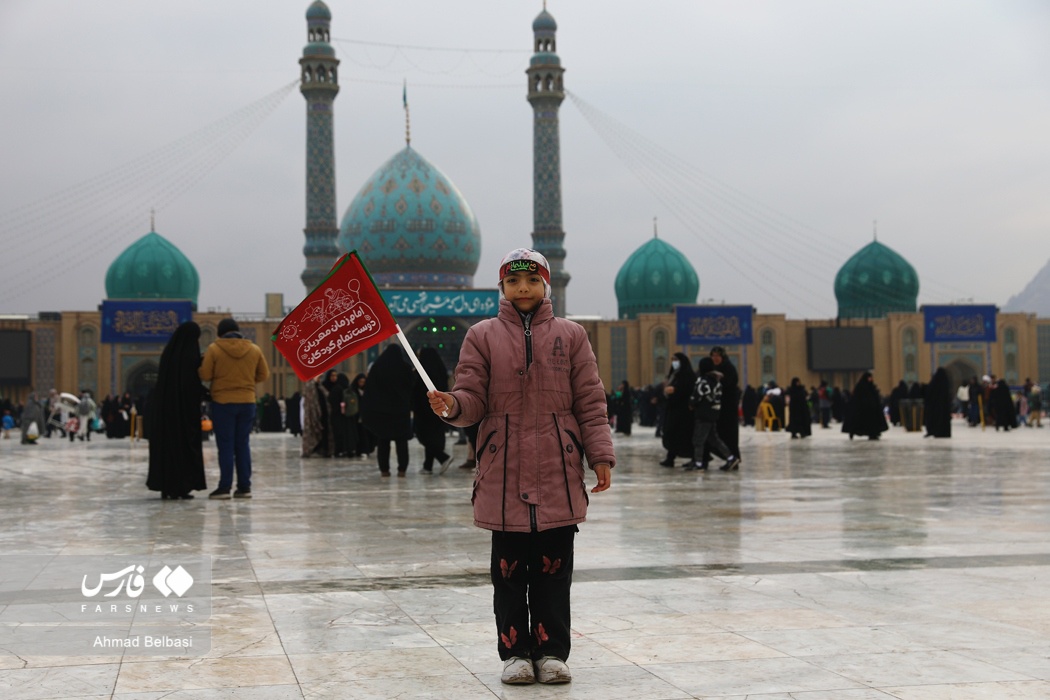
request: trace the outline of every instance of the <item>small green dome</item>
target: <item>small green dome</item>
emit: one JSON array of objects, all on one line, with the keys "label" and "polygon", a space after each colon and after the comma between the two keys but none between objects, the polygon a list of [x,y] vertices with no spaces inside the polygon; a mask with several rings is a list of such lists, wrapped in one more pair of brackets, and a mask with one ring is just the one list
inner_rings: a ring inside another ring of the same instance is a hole
[{"label": "small green dome", "polygon": [[534,32],[555,32],[557,29],[557,23],[551,14],[545,9],[534,19],[532,26]]},{"label": "small green dome", "polygon": [[179,249],[166,239],[155,232],[151,231],[128,247],[116,258],[107,271],[105,282],[107,299],[169,299],[190,300],[196,306],[199,289],[199,276],[194,266]]},{"label": "small green dome", "polygon": [[855,254],[842,266],[835,278],[834,291],[838,304],[838,318],[881,318],[891,312],[916,312],[919,281],[916,271],[902,256],[877,241],[873,241]]},{"label": "small green dome", "polygon": [[331,12],[325,3],[321,0],[315,0],[310,6],[306,13],[306,18],[309,20],[325,20],[330,21],[332,18]]},{"label": "small green dome", "polygon": [[541,52],[533,55],[530,60],[530,65],[534,66],[537,65],[560,65],[560,59],[557,54],[548,52]]},{"label": "small green dome", "polygon": [[473,287],[473,277],[480,260],[481,240],[479,227],[471,207],[453,182],[439,169],[407,145],[378,169],[365,183],[347,209],[341,222],[338,245],[345,252],[357,249],[376,283],[381,285],[439,287]]},{"label": "small green dome", "polygon": [[633,252],[618,272],[615,282],[615,291],[618,303],[618,318],[623,319],[635,319],[639,313],[665,313],[673,311],[674,304],[695,304],[698,296],[700,284],[695,270],[683,254],[666,242],[654,237]]},{"label": "small green dome", "polygon": [[304,47],[303,52],[303,56],[320,56],[335,57],[335,49],[330,44],[317,42],[311,42]]}]

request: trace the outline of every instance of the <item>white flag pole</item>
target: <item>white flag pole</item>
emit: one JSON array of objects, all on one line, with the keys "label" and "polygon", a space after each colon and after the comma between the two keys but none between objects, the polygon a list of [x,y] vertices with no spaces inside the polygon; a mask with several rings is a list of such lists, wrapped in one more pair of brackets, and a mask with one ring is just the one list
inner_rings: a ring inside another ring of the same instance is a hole
[{"label": "white flag pole", "polygon": [[[438,391],[413,350],[408,340],[399,325],[396,325],[397,331],[397,337],[410,358],[413,364],[429,391]],[[441,412],[443,417],[448,417],[447,408]]]}]

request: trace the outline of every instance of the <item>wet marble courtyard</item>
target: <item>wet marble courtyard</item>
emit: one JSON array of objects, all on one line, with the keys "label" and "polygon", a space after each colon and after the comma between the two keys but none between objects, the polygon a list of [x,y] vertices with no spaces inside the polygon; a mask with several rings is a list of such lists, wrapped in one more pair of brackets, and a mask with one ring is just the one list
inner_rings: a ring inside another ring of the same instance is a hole
[{"label": "wet marble courtyard", "polygon": [[[299,458],[297,439],[287,435],[254,435],[254,499],[163,501],[145,489],[147,443],[96,438],[88,444],[46,438],[36,447],[0,440],[0,629],[0,698],[217,698],[488,699],[492,698],[838,700],[952,700],[1050,697],[1050,427],[1005,432],[969,428],[957,421],[952,439],[933,440],[897,427],[876,443],[817,428],[812,439],[791,440],[787,434],[742,430],[743,467],[739,472],[690,472],[658,466],[663,454],[651,428],[615,438],[618,460],[610,491],[592,496],[590,514],[577,537],[573,600],[572,684],[564,686],[505,686],[500,683],[488,572],[488,535],[471,524],[469,469],[431,476],[420,474],[421,448],[414,442],[408,478],[380,478],[374,460]],[[207,618],[174,622],[207,638],[196,649],[153,654],[134,649],[71,653],[58,641],[48,654],[30,642],[45,631],[68,636],[78,621],[29,620],[17,594],[35,583],[15,570],[24,561],[81,561],[88,557],[207,562],[210,569]],[[214,442],[204,448],[210,486],[218,481]]]}]

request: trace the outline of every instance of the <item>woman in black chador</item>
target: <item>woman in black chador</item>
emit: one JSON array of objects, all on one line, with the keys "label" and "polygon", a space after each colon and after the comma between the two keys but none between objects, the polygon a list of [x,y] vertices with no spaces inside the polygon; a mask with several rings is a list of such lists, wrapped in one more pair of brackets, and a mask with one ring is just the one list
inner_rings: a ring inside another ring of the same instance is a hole
[{"label": "woman in black chador", "polygon": [[[709,356],[715,364],[715,370],[722,374],[722,401],[720,413],[716,427],[719,436],[736,458],[740,460],[739,434],[741,399],[741,394],[738,371],[730,360],[724,348],[720,346],[716,346],[711,349]],[[709,449],[705,449],[704,459],[709,461]]]},{"label": "woman in black chador", "polygon": [[615,432],[630,436],[633,420],[633,395],[628,381],[625,378],[620,384],[613,396],[610,407],[613,414],[616,418]]},{"label": "woman in black chador", "polygon": [[[440,473],[446,471],[450,464],[452,457],[445,451],[447,424],[431,409],[427,395],[428,388],[421,376],[416,376],[413,394],[413,426],[415,435],[424,448],[424,459],[422,469],[423,474],[432,474],[434,462],[438,462]],[[438,391],[448,392],[448,371],[436,349],[428,346],[420,349],[419,354],[420,363]]]},{"label": "woman in black chador", "polygon": [[924,407],[924,420],[926,431],[926,437],[951,437],[951,410],[953,398],[953,393],[950,380],[947,372],[944,367],[939,367],[934,374],[929,384],[926,385],[923,401]]},{"label": "woman in black chador", "polygon": [[689,398],[692,393],[696,378],[689,357],[679,351],[673,355],[671,369],[667,377],[664,389],[666,400],[666,406],[662,432],[662,443],[667,453],[666,457],[660,464],[666,467],[673,467],[675,457],[684,457],[688,463],[693,461],[693,445],[692,440],[694,423],[692,411],[689,406]]},{"label": "woman in black chador", "polygon": [[364,393],[360,410],[365,427],[375,436],[377,459],[381,476],[390,476],[391,440],[395,443],[398,477],[404,477],[407,471],[409,458],[408,442],[412,437],[411,412],[414,381],[411,366],[402,357],[402,350],[396,345],[391,344],[381,353],[372,366],[367,377],[367,389]]},{"label": "woman in black chador", "polygon": [[808,401],[808,393],[798,377],[791,379],[791,384],[787,391],[789,416],[789,421],[786,428],[791,434],[792,439],[809,437],[812,433],[812,421]]},{"label": "woman in black chador", "polygon": [[866,436],[871,440],[878,440],[882,432],[888,429],[882,406],[881,396],[874,382],[871,372],[865,372],[857,383],[847,405],[845,418],[841,432],[848,433],[851,440],[855,434]]},{"label": "woman in black chador", "polygon": [[151,412],[149,440],[149,468],[146,486],[153,491],[160,491],[162,499],[183,499],[194,498],[190,491],[207,489],[202,454],[201,407],[204,389],[197,372],[202,359],[199,346],[200,328],[195,322],[185,322],[177,328],[163,351],[159,365],[157,383],[151,394]]},{"label": "woman in black chador", "polygon": [[992,389],[989,398],[991,413],[997,432],[1001,427],[1005,432],[1016,426],[1016,410],[1011,392],[1005,380],[999,379]]}]

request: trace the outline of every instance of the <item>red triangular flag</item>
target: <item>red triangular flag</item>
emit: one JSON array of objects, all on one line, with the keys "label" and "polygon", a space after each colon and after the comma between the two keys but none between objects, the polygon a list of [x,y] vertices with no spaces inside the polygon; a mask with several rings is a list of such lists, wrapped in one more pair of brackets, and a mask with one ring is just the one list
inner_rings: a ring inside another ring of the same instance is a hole
[{"label": "red triangular flag", "polygon": [[277,349],[287,360],[299,378],[306,381],[324,372],[344,359],[375,345],[397,333],[397,325],[355,249],[337,261],[324,281],[287,315],[274,332],[271,339]]}]

